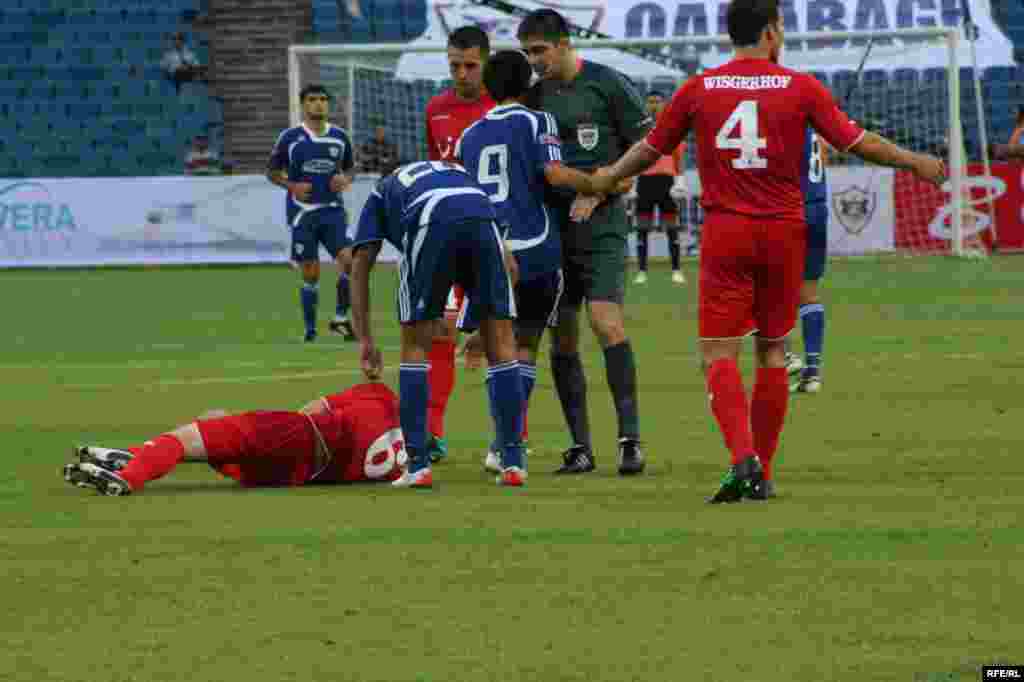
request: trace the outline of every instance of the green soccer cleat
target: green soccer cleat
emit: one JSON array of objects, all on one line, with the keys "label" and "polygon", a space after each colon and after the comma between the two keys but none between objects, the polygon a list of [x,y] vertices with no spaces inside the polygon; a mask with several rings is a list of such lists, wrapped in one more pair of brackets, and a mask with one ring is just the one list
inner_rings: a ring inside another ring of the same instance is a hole
[{"label": "green soccer cleat", "polygon": [[707,500],[709,504],[734,503],[745,499],[756,500],[766,500],[766,494],[760,462],[755,455],[750,455],[737,464],[730,467],[722,478],[719,489],[712,497]]},{"label": "green soccer cleat", "polygon": [[431,463],[437,463],[448,457],[448,448],[446,439],[430,434],[427,445],[427,449]]}]

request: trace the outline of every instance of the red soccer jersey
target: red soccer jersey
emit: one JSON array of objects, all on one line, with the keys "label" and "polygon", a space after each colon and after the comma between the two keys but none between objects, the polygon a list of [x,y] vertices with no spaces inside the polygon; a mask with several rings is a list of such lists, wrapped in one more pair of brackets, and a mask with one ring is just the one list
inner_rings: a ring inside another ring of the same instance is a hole
[{"label": "red soccer jersey", "polygon": [[330,412],[312,417],[333,456],[331,464],[315,481],[322,482],[351,482],[371,480],[395,480],[400,474],[399,459],[405,457],[404,441],[399,422],[398,399],[388,387],[379,383],[357,385],[341,393],[327,396],[324,400],[330,408]]},{"label": "red soccer jersey", "polygon": [[458,97],[454,90],[450,89],[431,99],[426,108],[426,132],[428,148],[428,156],[430,160],[447,160],[453,157],[457,141],[465,129],[484,116],[487,111],[494,107],[495,103],[487,93],[483,93],[475,102],[469,102]]},{"label": "red soccer jersey", "polygon": [[804,206],[800,176],[807,126],[812,126],[831,146],[846,151],[858,142],[865,133],[839,109],[829,91],[812,76],[788,69],[766,59],[736,58],[722,66],[692,78],[677,91],[668,107],[645,141],[663,154],[670,154],[692,128],[695,132],[702,191],[702,204],[706,211],[721,211],[755,217],[772,217],[803,222]]}]

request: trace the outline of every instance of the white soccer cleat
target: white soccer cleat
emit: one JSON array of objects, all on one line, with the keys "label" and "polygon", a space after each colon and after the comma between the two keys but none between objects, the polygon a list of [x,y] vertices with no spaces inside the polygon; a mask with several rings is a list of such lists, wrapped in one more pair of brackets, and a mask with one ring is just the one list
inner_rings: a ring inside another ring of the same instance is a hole
[{"label": "white soccer cleat", "polygon": [[95,446],[84,445],[73,447],[73,456],[77,458],[80,463],[91,463],[115,472],[123,468],[134,456],[129,452],[125,450]]},{"label": "white soccer cleat", "polygon": [[792,376],[800,373],[804,367],[803,361],[797,353],[787,352],[785,358],[785,365],[788,375]]},{"label": "white soccer cleat", "polygon": [[641,271],[636,274],[634,279],[634,283],[639,285],[646,284],[647,280],[647,276],[646,272]]},{"label": "white soccer cleat", "polygon": [[484,471],[491,473],[500,474],[502,471],[501,453],[497,451],[489,449],[484,460]]},{"label": "white soccer cleat", "polygon": [[686,284],[686,279],[682,271],[678,270],[674,270],[672,273],[671,281],[676,284]]},{"label": "white soccer cleat", "polygon": [[432,487],[432,469],[428,467],[419,470],[415,473],[411,473],[407,471],[403,472],[401,477],[392,482],[392,486],[398,488],[419,488],[426,489]]},{"label": "white soccer cleat", "polygon": [[63,475],[67,482],[78,487],[95,489],[99,494],[107,496],[125,496],[131,494],[131,489],[128,483],[116,473],[96,464],[85,462],[65,465]]},{"label": "white soccer cleat", "polygon": [[809,377],[803,377],[798,381],[790,385],[790,393],[800,393],[815,394],[821,392],[822,388],[822,382],[819,376],[813,376]]}]

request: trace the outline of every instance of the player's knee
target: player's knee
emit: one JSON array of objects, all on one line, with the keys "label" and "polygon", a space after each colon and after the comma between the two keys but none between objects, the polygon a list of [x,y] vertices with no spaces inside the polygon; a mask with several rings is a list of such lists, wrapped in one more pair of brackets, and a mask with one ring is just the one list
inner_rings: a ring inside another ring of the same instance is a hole
[{"label": "player's knee", "polygon": [[591,328],[603,347],[608,347],[620,344],[626,340],[625,326],[620,307],[615,304],[606,302],[601,305],[593,304],[590,319]]},{"label": "player's knee", "polygon": [[304,281],[311,284],[318,283],[320,276],[320,270],[319,263],[315,261],[307,261],[301,263],[301,273]]},{"label": "player's knee", "polygon": [[786,366],[786,348],[785,339],[762,339],[758,338],[755,344],[755,352],[757,357],[758,365],[762,367],[777,368]]}]

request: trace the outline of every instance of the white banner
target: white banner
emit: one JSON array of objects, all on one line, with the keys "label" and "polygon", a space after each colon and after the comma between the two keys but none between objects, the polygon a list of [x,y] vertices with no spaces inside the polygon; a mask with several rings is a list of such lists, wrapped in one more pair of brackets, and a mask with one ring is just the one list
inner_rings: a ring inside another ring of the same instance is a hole
[{"label": "white banner", "polygon": [[[865,38],[848,41],[827,41],[828,33],[839,31],[866,31],[924,27],[959,27],[962,21],[961,0],[782,0],[786,30],[790,33],[821,33],[822,41],[787,42],[782,63],[801,70],[856,69],[864,52]],[[667,38],[726,34],[725,12],[729,0],[521,0],[515,3],[525,8],[551,7],[563,13],[573,24],[610,35],[614,38]],[[520,19],[464,0],[428,0],[428,24],[425,33],[411,44],[444,45],[450,32],[461,25],[476,24],[486,29],[494,41],[515,41]],[[875,40],[866,68],[878,69],[944,67],[949,63],[945,45],[923,45],[889,39]],[[1012,43],[993,22],[989,0],[967,0],[972,18],[979,30],[977,49],[979,67],[1014,64]],[[615,50],[586,50],[583,56],[636,76],[648,77],[675,73],[667,68]],[[398,77],[440,79],[449,77],[444,53],[404,55],[398,66]],[[702,67],[717,66],[729,58],[731,49],[702,46],[698,51]],[[960,41],[959,64],[970,65],[970,44],[965,40]]]},{"label": "white banner", "polygon": [[[260,176],[115,178],[0,179],[0,268],[9,267],[157,264],[286,262],[289,256],[290,230],[286,224],[284,191]],[[345,194],[351,222],[355,220],[376,178],[370,176],[357,178],[352,190]],[[390,248],[381,255],[384,260],[394,260],[395,254]]]},{"label": "white banner", "polygon": [[894,170],[877,167],[836,167],[828,170],[829,207],[830,211],[828,253],[832,255],[853,255],[894,250],[895,217]]}]

